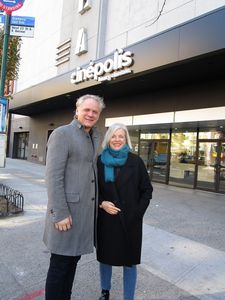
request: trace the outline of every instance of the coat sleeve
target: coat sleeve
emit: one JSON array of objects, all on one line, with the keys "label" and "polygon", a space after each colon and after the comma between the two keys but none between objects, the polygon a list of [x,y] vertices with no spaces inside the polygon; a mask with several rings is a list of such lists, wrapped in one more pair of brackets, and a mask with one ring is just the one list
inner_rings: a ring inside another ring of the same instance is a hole
[{"label": "coat sleeve", "polygon": [[54,130],[49,139],[47,152],[46,169],[46,180],[48,195],[48,212],[52,218],[53,222],[58,222],[64,219],[70,215],[69,209],[66,200],[64,181],[65,170],[69,152],[69,142],[63,129],[61,128]]},{"label": "coat sleeve", "polygon": [[140,196],[139,201],[139,206],[138,217],[143,217],[146,210],[149,204],[152,197],[153,188],[148,174],[145,166],[143,161],[139,156],[139,192]]},{"label": "coat sleeve", "polygon": [[102,185],[104,180],[104,167],[101,161],[101,158],[99,154],[97,161],[97,165],[98,181],[98,205],[102,205],[101,204],[104,200],[102,193],[103,187],[102,189]]}]

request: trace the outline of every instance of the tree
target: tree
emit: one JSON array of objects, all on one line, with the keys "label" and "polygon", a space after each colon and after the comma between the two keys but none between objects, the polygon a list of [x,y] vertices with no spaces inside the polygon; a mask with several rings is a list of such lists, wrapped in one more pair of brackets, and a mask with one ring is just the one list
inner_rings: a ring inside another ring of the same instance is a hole
[{"label": "tree", "polygon": [[[6,79],[5,83],[6,89],[6,94],[9,94],[8,88],[11,82],[18,78],[19,67],[20,63],[20,53],[21,37],[9,36],[9,40],[7,52],[6,74]],[[3,41],[4,37],[4,30],[2,27],[0,30],[0,70],[2,66]]]}]

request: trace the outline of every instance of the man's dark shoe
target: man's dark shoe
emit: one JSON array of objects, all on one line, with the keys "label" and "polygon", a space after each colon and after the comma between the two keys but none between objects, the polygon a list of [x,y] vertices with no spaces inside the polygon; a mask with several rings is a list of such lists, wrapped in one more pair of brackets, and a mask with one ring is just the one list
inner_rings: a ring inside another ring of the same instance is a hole
[{"label": "man's dark shoe", "polygon": [[108,290],[102,290],[101,294],[101,298],[100,296],[99,300],[109,300],[110,298],[110,296],[109,298],[110,294]]}]

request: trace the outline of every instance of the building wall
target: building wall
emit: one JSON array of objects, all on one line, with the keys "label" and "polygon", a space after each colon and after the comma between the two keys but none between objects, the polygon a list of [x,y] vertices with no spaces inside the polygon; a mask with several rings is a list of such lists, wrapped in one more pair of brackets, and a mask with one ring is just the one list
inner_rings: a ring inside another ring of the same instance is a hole
[{"label": "building wall", "polygon": [[[40,1],[25,1],[24,6],[19,10],[13,13],[13,15],[28,16],[35,17],[35,21],[34,38],[29,38],[23,37],[20,53],[21,59],[20,63],[19,78],[16,82],[15,91],[19,91],[39,83],[57,75],[57,70],[54,65],[55,64],[56,46],[59,42],[62,19],[61,17],[62,13],[62,5],[63,1],[55,1],[51,0],[46,2]],[[54,14],[52,12],[54,6]]]},{"label": "building wall", "polygon": [[[22,38],[23,42],[21,48],[21,62],[18,82],[17,80],[15,91],[16,93],[46,80],[74,69],[76,67],[89,63],[90,60],[94,60],[102,57],[112,52],[117,48],[125,47],[144,39],[217,8],[225,5],[225,0],[216,0],[212,1],[208,0],[193,0],[189,1],[181,0],[151,0],[142,0],[138,1],[130,0],[110,0],[106,1],[102,0],[91,0],[92,7],[83,14],[78,14],[78,0],[56,1],[50,0],[44,4],[40,1],[25,1],[24,6],[15,14],[35,17],[35,29],[34,38]],[[71,38],[70,47],[69,61],[57,67],[56,66],[57,47],[62,43]],[[78,32],[81,27],[85,27],[87,31],[87,38],[88,52],[78,56],[75,54]]]},{"label": "building wall", "polygon": [[7,152],[8,152],[9,157],[13,157],[14,155],[13,151],[14,143],[15,140],[14,139],[15,134],[26,132],[29,132],[30,130],[30,118],[25,116],[23,116],[11,115],[11,118],[9,130],[10,130],[9,135],[8,141],[9,143],[8,147],[9,147]]},{"label": "building wall", "polygon": [[[92,8],[83,14],[78,14],[78,1],[69,0],[57,2],[50,0],[46,6],[39,9],[40,1],[31,2],[26,6],[26,1],[20,15],[32,15],[32,11],[36,19],[35,36],[32,40],[23,38],[24,42],[21,51],[22,58],[19,79],[17,83],[17,92],[51,78],[65,73],[94,59],[100,58],[118,48],[124,47],[165,30],[187,20],[194,18],[202,14],[225,4],[225,0],[217,1],[168,1],[143,1],[135,1],[101,0],[91,1]],[[169,112],[202,108],[224,106],[224,97],[225,91],[224,79],[207,84],[187,85],[182,87],[170,88],[142,94],[111,99],[110,95],[105,98],[106,108],[102,114],[98,125],[101,131],[105,133],[105,119],[109,118]],[[10,153],[12,153],[13,133],[21,127],[29,131],[28,160],[40,163],[45,163],[48,132],[59,126],[70,122],[73,117],[73,111],[67,109],[34,116],[26,124],[19,126],[19,122],[24,120],[16,121],[12,126]],[[82,27],[86,27],[88,34],[88,52],[79,56],[75,55],[75,50],[78,30]],[[58,45],[71,38],[70,58],[68,62],[56,67],[56,53]],[[52,87],[47,91],[40,91],[41,96],[39,100],[52,97]],[[161,59],[167,59],[156,49],[159,59],[159,66],[163,64]],[[28,95],[32,102],[35,97],[32,93]],[[49,13],[54,6],[54,14]],[[146,49],[147,54],[153,49]],[[145,67],[140,64],[142,68],[143,71]]]},{"label": "building wall", "polygon": [[[23,7],[18,11],[17,15],[35,16],[35,30],[33,38],[22,38],[23,41],[21,47],[21,61],[18,80],[16,81],[15,93],[61,74],[73,69],[77,65],[81,65],[96,57],[97,40],[98,28],[99,0],[92,1],[92,8],[81,16],[78,12],[78,1],[75,0],[59,1],[50,0],[44,4],[40,1],[31,1],[25,2]],[[88,35],[88,51],[86,54],[79,56],[75,55],[75,50],[78,34],[78,30],[83,27],[87,28]],[[57,47],[62,43],[71,38],[70,47],[70,60],[62,65],[56,67]]]},{"label": "building wall", "polygon": [[[78,14],[78,1],[71,0],[69,1],[63,1],[62,22],[60,30],[60,43],[67,39],[71,39],[70,58],[69,62],[61,65],[57,69],[58,75],[71,70],[76,66],[85,64],[91,60],[97,59],[96,52],[98,40],[98,34],[100,1],[99,0],[91,2],[92,6],[89,10],[82,14]],[[87,32],[87,44],[88,52],[82,55],[78,56],[75,53],[75,51],[79,29],[84,27]]]},{"label": "building wall", "polygon": [[151,36],[192,19],[217,8],[225,5],[225,0],[214,1],[206,0],[207,1],[197,0],[151,0],[153,1],[143,0],[138,1],[132,0],[126,0],[122,1],[118,0],[108,0],[107,23],[105,45],[105,55],[120,47],[124,48],[143,39]]},{"label": "building wall", "polygon": [[127,116],[131,115],[154,114],[152,113],[166,112],[205,108],[220,106],[224,106],[225,80],[210,82],[210,84],[203,83],[196,85],[189,85],[181,87],[177,87],[155,92],[143,94],[139,94],[138,96],[130,96],[126,98],[118,98],[112,100],[108,98],[106,100],[106,108],[103,113],[103,118]]},{"label": "building wall", "polygon": [[[29,119],[29,128],[30,136],[29,134],[28,155],[28,160],[36,163],[45,164],[46,154],[46,149],[48,137],[48,132],[53,130],[58,127],[69,123],[73,120],[74,116],[74,110],[70,110],[66,110],[56,111],[51,113],[38,115]],[[103,118],[101,118],[98,124],[101,129],[102,127],[104,132],[105,123]],[[18,119],[16,127],[21,126],[20,122],[23,119]],[[11,153],[13,145],[11,142]]]},{"label": "building wall", "polygon": [[[113,99],[109,97],[105,98],[106,107],[102,113],[98,123],[98,127],[103,136],[106,130],[106,119],[111,118],[139,115],[152,114],[167,112],[172,112],[195,109],[224,106],[225,80],[217,81],[208,84],[203,83],[197,85],[172,88],[161,91],[151,93],[141,94],[137,96],[124,97]],[[25,118],[16,119],[13,123],[12,131],[21,132],[20,126],[22,126],[23,131],[29,131],[30,133],[28,149],[28,160],[39,163],[44,164],[46,157],[46,147],[48,136],[48,131],[68,123],[73,119],[74,111],[67,109],[59,111],[52,111],[51,113],[38,115],[29,119]],[[13,137],[11,134],[11,140],[10,153],[12,153],[13,141]]]},{"label": "building wall", "polygon": [[28,160],[31,161],[44,164],[46,156],[46,149],[48,137],[48,132],[51,131],[60,126],[68,123],[72,120],[73,116],[73,111],[63,110],[59,112],[53,112],[49,114],[44,114],[35,116],[30,119],[30,135],[28,147]]}]

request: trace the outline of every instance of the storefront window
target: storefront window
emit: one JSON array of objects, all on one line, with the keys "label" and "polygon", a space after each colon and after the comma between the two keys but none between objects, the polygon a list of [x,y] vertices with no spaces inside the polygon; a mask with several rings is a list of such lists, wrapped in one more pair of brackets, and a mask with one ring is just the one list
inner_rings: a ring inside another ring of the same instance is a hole
[{"label": "storefront window", "polygon": [[129,128],[128,132],[129,130],[130,140],[131,138],[131,143],[133,148],[132,151],[137,154],[138,154],[139,150],[139,130],[130,130]]},{"label": "storefront window", "polygon": [[169,139],[169,133],[141,133],[140,139],[141,138],[143,140],[159,139]]},{"label": "storefront window", "polygon": [[165,129],[151,131],[146,129],[142,129],[140,136],[140,145],[139,154],[142,158],[145,164],[151,180],[153,181],[167,183],[168,173],[169,151],[169,137],[170,139],[169,128],[167,133]]},{"label": "storefront window", "polygon": [[225,132],[221,130],[204,131],[200,129],[198,141],[197,139],[197,129],[192,129],[187,130],[179,129],[173,130],[171,134],[164,130],[151,132],[141,128],[141,132],[134,130],[130,132],[132,142],[135,152],[141,156],[147,168],[151,180],[157,182],[168,183],[172,185],[193,188],[200,188],[206,190],[210,190],[225,193]]},{"label": "storefront window", "polygon": [[199,139],[224,139],[225,137],[225,132],[221,130],[222,131],[213,131],[207,132],[209,131],[205,132],[201,131],[199,133]]},{"label": "storefront window", "polygon": [[169,182],[172,184],[179,184],[183,186],[193,187],[194,183],[194,177],[196,158],[196,144],[197,132],[173,132],[171,138],[171,152],[170,171],[170,175]]},{"label": "storefront window", "polygon": [[220,164],[218,165],[219,181],[219,191],[225,193],[225,139],[223,143],[222,141],[220,148],[221,146],[221,151],[220,155],[221,159],[220,160]]}]

